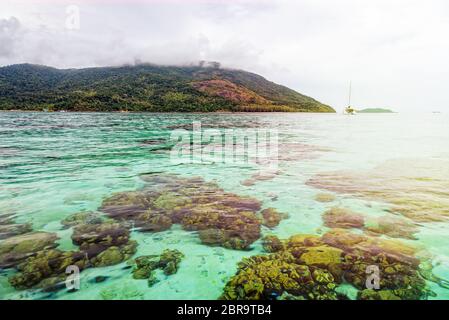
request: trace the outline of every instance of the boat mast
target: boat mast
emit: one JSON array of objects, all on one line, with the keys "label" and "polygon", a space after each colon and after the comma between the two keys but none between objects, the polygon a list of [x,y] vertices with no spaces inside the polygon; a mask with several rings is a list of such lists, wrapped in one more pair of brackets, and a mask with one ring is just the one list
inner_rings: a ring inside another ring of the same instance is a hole
[{"label": "boat mast", "polygon": [[349,86],[349,101],[348,105],[349,107],[351,106],[351,102],[352,86],[352,81],[351,79]]}]

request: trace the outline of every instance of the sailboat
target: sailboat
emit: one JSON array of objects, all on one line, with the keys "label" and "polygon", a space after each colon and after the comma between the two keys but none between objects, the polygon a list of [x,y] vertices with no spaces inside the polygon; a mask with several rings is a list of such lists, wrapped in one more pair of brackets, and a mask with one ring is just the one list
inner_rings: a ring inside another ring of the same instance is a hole
[{"label": "sailboat", "polygon": [[356,114],[356,110],[355,109],[351,107],[351,103],[352,87],[352,82],[350,82],[349,91],[349,101],[348,105],[345,109],[345,114],[350,115],[354,115]]}]

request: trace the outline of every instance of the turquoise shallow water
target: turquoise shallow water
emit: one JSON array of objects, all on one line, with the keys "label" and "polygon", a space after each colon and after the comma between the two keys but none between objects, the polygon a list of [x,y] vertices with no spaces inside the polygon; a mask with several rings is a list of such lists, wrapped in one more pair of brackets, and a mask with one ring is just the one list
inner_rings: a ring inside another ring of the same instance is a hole
[{"label": "turquoise shallow water", "polygon": [[[329,172],[375,172],[375,167],[402,162],[403,166],[392,165],[396,179],[408,181],[410,172],[418,172],[433,177],[439,186],[448,182],[449,136],[449,116],[442,114],[406,115],[394,114],[348,116],[331,114],[168,114],[0,113],[0,212],[14,214],[16,223],[31,223],[34,230],[57,232],[61,250],[76,249],[70,240],[72,229],[62,229],[59,221],[74,213],[99,209],[103,199],[116,192],[136,190],[144,186],[139,174],[154,172],[173,173],[187,177],[200,176],[207,181],[215,181],[223,190],[259,199],[265,207],[272,207],[290,215],[272,230],[263,227],[262,234],[274,234],[283,239],[298,233],[319,234],[326,230],[321,216],[329,207],[338,206],[348,208],[370,217],[383,217],[391,204],[386,201],[336,192],[336,200],[331,203],[322,203],[315,200],[317,194],[327,192],[305,182],[318,174]],[[81,290],[70,293],[63,290],[53,293],[44,293],[37,290],[16,290],[9,285],[7,277],[15,272],[10,269],[0,272],[0,299],[215,299],[219,297],[225,284],[237,270],[237,263],[244,257],[259,254],[263,251],[260,241],[256,241],[247,252],[203,245],[196,234],[174,226],[170,230],[157,233],[132,232],[132,237],[139,245],[136,255],[159,254],[165,249],[178,249],[185,254],[177,273],[170,276],[158,275],[160,281],[149,289],[145,281],[134,280],[129,269],[124,269],[125,263],[108,267],[87,269],[81,273]],[[170,153],[155,149],[147,140],[168,139],[174,127],[200,120],[204,128],[265,128],[277,130],[279,143],[278,171],[274,177],[248,185],[244,183],[260,170],[261,166],[254,163],[224,163],[210,162],[178,164],[170,160]],[[449,279],[449,222],[418,222],[417,240],[403,240],[423,247],[432,257],[436,276]],[[449,299],[449,290],[429,282],[436,299]],[[96,283],[92,280],[97,276],[108,276],[107,281]],[[447,195],[439,193],[436,201]]]}]

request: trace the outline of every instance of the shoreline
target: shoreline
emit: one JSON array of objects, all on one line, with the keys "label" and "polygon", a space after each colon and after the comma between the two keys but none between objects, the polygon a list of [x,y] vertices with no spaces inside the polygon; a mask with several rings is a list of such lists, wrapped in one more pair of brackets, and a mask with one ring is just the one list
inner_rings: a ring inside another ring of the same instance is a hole
[{"label": "shoreline", "polygon": [[226,111],[204,112],[189,112],[175,111],[171,112],[161,111],[130,111],[126,112],[116,111],[63,111],[65,112],[56,111],[48,112],[50,111],[32,110],[0,110],[0,113],[47,113],[51,114],[70,113],[85,113],[92,114],[99,113],[130,114],[150,114],[154,113],[161,114],[338,114],[338,112],[306,112],[304,111],[292,112],[272,111],[274,112],[267,111],[263,112],[259,111],[258,112],[238,111]]}]

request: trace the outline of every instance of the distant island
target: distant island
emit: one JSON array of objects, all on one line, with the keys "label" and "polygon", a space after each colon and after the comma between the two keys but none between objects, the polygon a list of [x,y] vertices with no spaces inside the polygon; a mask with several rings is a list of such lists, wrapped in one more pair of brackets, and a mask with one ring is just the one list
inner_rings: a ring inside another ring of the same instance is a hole
[{"label": "distant island", "polygon": [[0,110],[60,111],[139,112],[216,112],[220,111],[243,112],[336,112],[333,108],[284,86],[276,84],[256,74],[240,70],[222,68],[218,62],[201,62],[194,66],[161,66],[149,64],[142,64],[130,66],[75,69],[60,69],[44,66],[27,64],[13,65],[0,68]]},{"label": "distant island", "polygon": [[358,110],[357,109],[357,113],[395,113],[395,112],[389,109],[381,108],[364,108],[366,109]]}]

